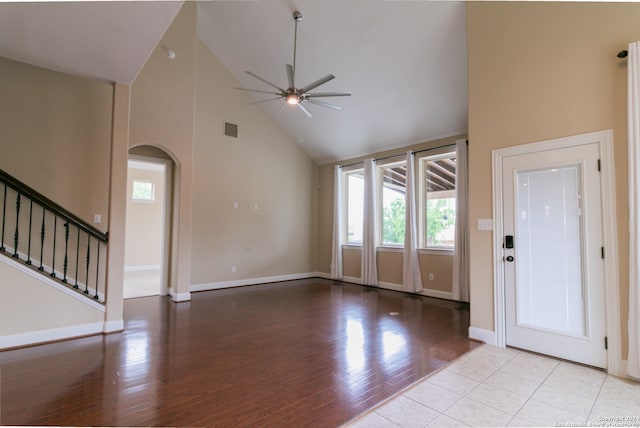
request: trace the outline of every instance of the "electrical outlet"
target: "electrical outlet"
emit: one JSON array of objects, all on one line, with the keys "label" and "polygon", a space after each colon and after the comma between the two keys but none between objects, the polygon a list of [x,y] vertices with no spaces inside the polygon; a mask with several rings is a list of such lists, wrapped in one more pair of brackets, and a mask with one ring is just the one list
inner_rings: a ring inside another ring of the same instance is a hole
[{"label": "electrical outlet", "polygon": [[434,273],[429,273],[429,277],[428,275],[429,281],[433,281],[434,279]]},{"label": "electrical outlet", "polygon": [[101,222],[101,214],[94,214],[93,224],[100,224]]},{"label": "electrical outlet", "polygon": [[231,268],[231,272],[234,273],[236,273],[237,269],[236,270],[236,266],[232,266]]}]

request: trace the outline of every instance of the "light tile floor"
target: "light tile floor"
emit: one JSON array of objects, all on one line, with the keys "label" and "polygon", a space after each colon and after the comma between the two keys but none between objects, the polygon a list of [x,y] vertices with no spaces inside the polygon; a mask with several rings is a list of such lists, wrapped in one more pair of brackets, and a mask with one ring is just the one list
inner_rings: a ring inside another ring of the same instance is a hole
[{"label": "light tile floor", "polygon": [[640,426],[640,383],[611,376],[602,371],[517,350],[483,345],[465,355],[446,367],[346,425],[351,428],[504,426]]}]

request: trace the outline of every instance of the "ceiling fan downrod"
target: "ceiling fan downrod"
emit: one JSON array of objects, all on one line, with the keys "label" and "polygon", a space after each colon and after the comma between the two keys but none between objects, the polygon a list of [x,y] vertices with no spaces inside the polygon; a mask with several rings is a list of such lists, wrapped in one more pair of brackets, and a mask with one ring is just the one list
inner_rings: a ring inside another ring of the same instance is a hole
[{"label": "ceiling fan downrod", "polygon": [[293,76],[294,88],[295,86],[295,75],[296,65],[297,43],[297,39],[298,23],[302,20],[302,16],[301,12],[297,11],[293,11],[293,17],[295,21],[294,37],[294,41],[293,64]]}]

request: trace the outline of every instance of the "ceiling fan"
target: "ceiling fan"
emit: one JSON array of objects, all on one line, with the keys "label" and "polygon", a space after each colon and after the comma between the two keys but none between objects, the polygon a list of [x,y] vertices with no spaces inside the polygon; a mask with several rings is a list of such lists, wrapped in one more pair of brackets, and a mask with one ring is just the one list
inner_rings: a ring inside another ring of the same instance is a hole
[{"label": "ceiling fan", "polygon": [[249,71],[246,71],[247,74],[263,82],[277,90],[277,92],[242,88],[233,88],[239,90],[276,95],[278,97],[259,101],[251,104],[255,104],[278,100],[285,100],[287,104],[298,106],[308,117],[312,116],[307,108],[302,104],[305,102],[336,110],[341,110],[340,106],[335,105],[315,99],[317,98],[328,97],[351,96],[351,92],[321,92],[311,93],[310,91],[326,83],[335,78],[334,74],[329,74],[307,85],[300,87],[296,87],[295,82],[297,35],[298,24],[302,19],[302,14],[298,11],[294,11],[293,16],[295,24],[293,60],[293,65],[286,63],[286,71],[288,83],[288,88],[284,89]]}]

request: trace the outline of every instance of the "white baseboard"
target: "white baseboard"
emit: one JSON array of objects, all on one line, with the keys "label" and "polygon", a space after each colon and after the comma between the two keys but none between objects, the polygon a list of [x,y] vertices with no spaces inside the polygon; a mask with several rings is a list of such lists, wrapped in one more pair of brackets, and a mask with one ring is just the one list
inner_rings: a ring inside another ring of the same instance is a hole
[{"label": "white baseboard", "polygon": [[361,284],[361,279],[358,277],[343,276],[342,281],[355,284]]},{"label": "white baseboard", "polygon": [[331,277],[331,273],[321,272],[315,272],[311,274],[313,277],[317,277],[325,279],[334,279]]},{"label": "white baseboard", "polygon": [[106,333],[110,333],[122,331],[124,330],[124,321],[122,320],[115,320],[113,321],[107,321],[104,323],[104,327],[103,332]]},{"label": "white baseboard", "polygon": [[481,341],[485,343],[490,345],[497,346],[497,340],[495,332],[493,331],[471,326],[470,325],[468,333],[469,338]]},{"label": "white baseboard", "polygon": [[136,266],[125,266],[124,269],[125,272],[146,271],[153,270],[159,270],[161,269],[161,265],[138,265]]},{"label": "white baseboard", "polygon": [[190,286],[190,291],[193,292],[213,290],[227,288],[276,282],[310,278],[316,276],[316,273],[300,273],[298,274],[292,274],[266,277],[252,278],[237,280],[216,282],[200,284],[194,284]]},{"label": "white baseboard", "polygon": [[171,296],[173,301],[176,302],[181,302],[190,301],[191,299],[191,292],[177,293],[171,288],[168,289],[168,294]]},{"label": "white baseboard", "polygon": [[103,333],[104,322],[91,323],[41,330],[2,336],[0,336],[0,349],[4,349],[60,340],[67,339]]},{"label": "white baseboard", "polygon": [[453,298],[453,296],[452,292],[449,292],[424,288],[419,294],[421,294],[425,296],[430,297],[455,301],[456,299]]},{"label": "white baseboard", "polygon": [[[0,262],[4,263],[13,268],[49,286],[53,287],[57,290],[85,304],[102,312],[105,312],[105,306],[97,301],[86,296],[63,285],[43,274],[27,266],[20,262],[9,257],[0,256]],[[93,295],[94,291],[90,289],[90,295]],[[104,298],[104,296],[100,296],[99,297]]]},{"label": "white baseboard", "polygon": [[397,284],[388,282],[378,282],[378,287],[395,291],[404,291],[401,284]]}]

